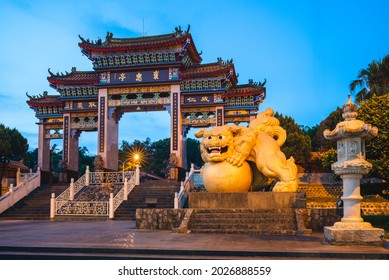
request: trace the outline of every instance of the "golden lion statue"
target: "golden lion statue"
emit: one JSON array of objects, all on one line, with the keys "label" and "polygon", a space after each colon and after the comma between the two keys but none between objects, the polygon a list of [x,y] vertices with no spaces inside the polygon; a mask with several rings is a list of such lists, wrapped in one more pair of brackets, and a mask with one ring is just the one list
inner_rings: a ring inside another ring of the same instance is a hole
[{"label": "golden lion statue", "polygon": [[268,179],[276,179],[280,181],[275,184],[273,192],[296,192],[298,184],[297,175],[297,168],[292,157],[287,160],[284,154],[280,149],[286,139],[286,132],[283,128],[279,126],[280,122],[274,116],[274,109],[268,108],[263,112],[259,113],[254,120],[250,122],[249,127],[245,127],[233,125],[226,125],[213,127],[209,130],[202,129],[194,136],[201,138],[200,147],[201,157],[205,163],[201,172],[207,192],[227,192],[256,191],[268,183]]}]

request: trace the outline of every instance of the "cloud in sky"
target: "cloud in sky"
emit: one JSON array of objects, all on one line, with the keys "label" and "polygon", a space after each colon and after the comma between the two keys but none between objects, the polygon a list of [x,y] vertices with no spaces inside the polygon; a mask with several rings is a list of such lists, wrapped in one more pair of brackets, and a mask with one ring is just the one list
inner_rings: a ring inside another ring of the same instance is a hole
[{"label": "cloud in sky", "polygon": [[[218,56],[227,59],[233,58],[241,85],[249,80],[260,81],[267,79],[267,98],[261,109],[269,107],[294,118],[298,124],[311,126],[316,125],[338,106],[342,106],[346,102],[349,82],[356,77],[359,70],[366,67],[370,62],[381,58],[389,53],[389,36],[385,36],[388,30],[387,15],[389,3],[383,0],[361,1],[232,1],[228,0],[222,1],[114,1],[91,0],[83,1],[32,1],[0,1],[0,21],[2,41],[0,45],[0,122],[10,127],[15,127],[28,138],[31,148],[36,147],[38,130],[34,113],[27,105],[25,93],[36,95],[46,90],[51,94],[56,94],[47,82],[48,68],[53,72],[68,72],[74,65],[79,70],[92,70],[92,63],[80,53],[78,35],[95,40],[104,37],[109,30],[116,37],[133,37],[171,33],[178,24],[185,30],[190,23],[192,36],[199,51],[203,51],[203,63],[215,62]],[[120,123],[120,140],[143,139],[149,137],[153,140],[158,140],[169,136],[169,116],[167,112],[144,115],[124,116]],[[97,144],[97,133],[82,133],[80,144],[87,143],[90,152],[95,153]],[[142,124],[136,129],[130,129],[134,124]]]}]

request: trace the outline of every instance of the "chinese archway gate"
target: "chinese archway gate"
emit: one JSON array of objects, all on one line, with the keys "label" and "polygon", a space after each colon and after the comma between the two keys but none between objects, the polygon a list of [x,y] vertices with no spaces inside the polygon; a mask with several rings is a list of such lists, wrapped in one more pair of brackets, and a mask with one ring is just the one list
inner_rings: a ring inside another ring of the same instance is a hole
[{"label": "chinese archway gate", "polygon": [[171,129],[170,134],[171,138],[170,152],[171,160],[179,167],[186,168],[185,142],[187,132],[192,127],[202,127],[232,123],[249,122],[257,113],[259,104],[263,102],[266,95],[264,84],[250,80],[248,84],[238,85],[237,77],[232,60],[223,61],[220,57],[213,63],[201,64],[201,55],[196,48],[189,30],[184,31],[176,27],[175,32],[163,35],[134,38],[114,38],[112,33],[107,33],[105,40],[92,41],[81,37],[79,45],[82,53],[92,61],[94,71],[79,71],[74,67],[69,72],[53,74],[49,69],[48,83],[60,94],[50,95],[46,92],[36,96],[28,96],[27,104],[37,113],[39,132],[38,164],[43,173],[50,173],[50,139],[63,139],[63,161],[67,168],[68,176],[77,177],[78,169],[78,139],[82,131],[98,131],[98,153],[103,159],[105,170],[118,170],[118,123],[122,115],[127,112],[158,111],[167,110],[170,114]]}]

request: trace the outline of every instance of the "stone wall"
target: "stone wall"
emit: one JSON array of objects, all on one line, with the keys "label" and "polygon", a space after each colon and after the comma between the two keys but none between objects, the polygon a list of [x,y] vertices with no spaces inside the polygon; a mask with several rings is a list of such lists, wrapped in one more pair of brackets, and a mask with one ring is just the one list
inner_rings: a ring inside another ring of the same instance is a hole
[{"label": "stone wall", "polygon": [[317,208],[319,209],[307,209],[308,211],[308,217],[310,217],[310,227],[312,231],[319,232],[323,231],[324,227],[327,226],[333,226],[335,222],[336,222],[340,221],[341,217],[337,214],[337,210],[335,209]]},{"label": "stone wall", "polygon": [[186,213],[190,209],[164,209],[148,208],[143,209],[136,209],[136,228],[146,230],[172,230],[179,227]]},{"label": "stone wall", "polygon": [[361,204],[361,208],[363,215],[368,216],[385,215],[389,215],[389,202],[363,202],[362,200]]},{"label": "stone wall", "polygon": [[298,192],[305,192],[307,198],[314,197],[339,197],[341,196],[343,191],[342,186],[343,185],[325,184],[299,184],[298,188]]},{"label": "stone wall", "polygon": [[188,204],[190,208],[222,209],[227,208],[232,208],[269,209],[301,208],[305,208],[306,204],[305,193],[290,193],[258,192],[237,192],[201,193],[195,193],[191,192],[189,195],[189,202]]}]

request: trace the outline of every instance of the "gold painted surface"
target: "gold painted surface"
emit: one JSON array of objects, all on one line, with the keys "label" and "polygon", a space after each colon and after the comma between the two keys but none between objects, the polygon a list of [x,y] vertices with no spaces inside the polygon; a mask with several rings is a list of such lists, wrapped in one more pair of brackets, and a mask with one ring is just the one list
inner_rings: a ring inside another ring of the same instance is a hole
[{"label": "gold painted surface", "polygon": [[160,86],[152,86],[134,87],[130,87],[112,88],[108,88],[108,94],[110,95],[115,94],[119,94],[138,93],[147,93],[151,92],[152,93],[165,92],[169,92],[172,90],[171,89],[170,85],[162,85]]},{"label": "gold painted surface", "polygon": [[203,167],[201,175],[202,175],[204,184],[208,192],[245,192],[249,191],[251,185],[252,179],[252,172],[248,163],[244,162],[240,167],[229,164],[226,160],[221,162],[207,162]]},{"label": "gold painted surface", "polygon": [[[248,165],[247,161],[253,162],[253,172],[279,181],[272,190],[275,192],[296,192],[298,184],[297,169],[293,157],[287,159],[280,149],[286,139],[286,132],[283,128],[279,126],[279,120],[273,117],[275,111],[268,107],[264,112],[260,112],[255,119],[251,121],[249,127],[238,126],[234,125],[214,126],[210,130],[202,129],[194,135],[198,138],[201,138],[200,147],[201,157],[206,164],[202,167],[202,172],[205,188],[209,191],[229,191],[240,190],[246,187],[246,178],[252,180],[251,169],[235,169],[237,168]],[[230,180],[233,180],[235,187],[230,186]],[[236,181],[235,176],[241,179]],[[221,186],[226,186],[222,190]],[[254,189],[258,186],[253,186]]]}]

